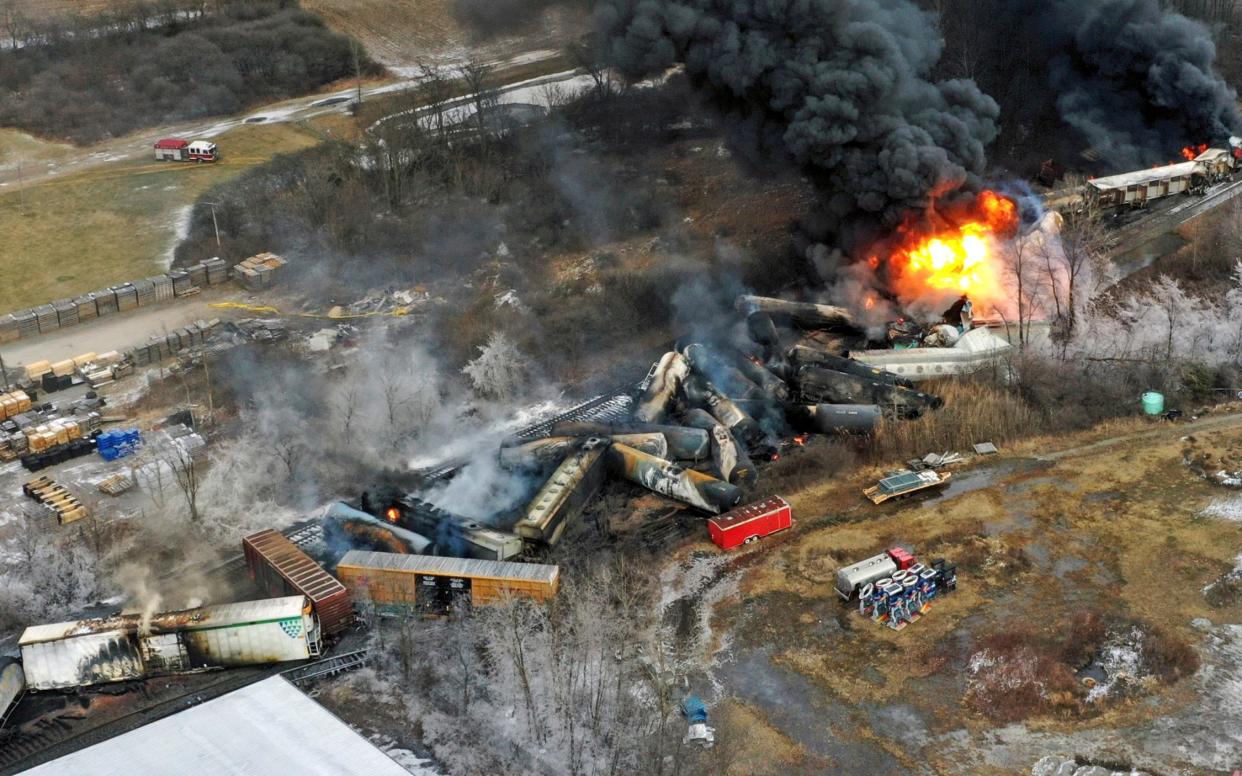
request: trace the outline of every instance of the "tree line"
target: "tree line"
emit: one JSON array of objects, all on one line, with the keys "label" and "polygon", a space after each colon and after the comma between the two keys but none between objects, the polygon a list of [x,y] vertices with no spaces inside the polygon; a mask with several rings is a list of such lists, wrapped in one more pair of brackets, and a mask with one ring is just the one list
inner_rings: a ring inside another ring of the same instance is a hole
[{"label": "tree line", "polygon": [[0,124],[84,144],[119,136],[145,126],[240,111],[252,105],[307,92],[319,86],[355,74],[357,68],[376,73],[379,67],[368,60],[356,63],[349,38],[328,30],[321,20],[289,0],[219,0],[215,2],[171,0],[123,5],[101,16],[67,18],[36,24],[26,21],[8,0],[1,0],[0,15],[8,45],[0,49]]}]

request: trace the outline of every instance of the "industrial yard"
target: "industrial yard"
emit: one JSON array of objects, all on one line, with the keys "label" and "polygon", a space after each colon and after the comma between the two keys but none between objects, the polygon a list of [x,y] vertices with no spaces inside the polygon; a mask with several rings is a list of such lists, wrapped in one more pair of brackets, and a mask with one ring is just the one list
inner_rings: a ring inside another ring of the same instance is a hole
[{"label": "industrial yard", "polygon": [[1242,763],[1242,179],[1242,6],[1127,0],[764,3],[655,0],[187,1],[0,3],[0,501],[0,773],[475,774],[1233,776]]}]

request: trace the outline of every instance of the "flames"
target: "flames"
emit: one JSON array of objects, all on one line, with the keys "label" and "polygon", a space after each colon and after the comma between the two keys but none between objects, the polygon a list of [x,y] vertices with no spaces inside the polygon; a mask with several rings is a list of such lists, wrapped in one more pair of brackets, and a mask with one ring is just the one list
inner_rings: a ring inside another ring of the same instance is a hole
[{"label": "flames", "polygon": [[385,512],[385,518],[391,523],[397,523],[400,518],[400,510],[394,506],[388,508]]},{"label": "flames", "polygon": [[1191,145],[1181,149],[1181,156],[1187,161],[1193,161],[1201,154],[1207,151],[1209,147],[1208,144],[1201,144],[1197,145]]},{"label": "flames", "polygon": [[908,223],[900,229],[901,242],[890,255],[889,266],[890,283],[903,302],[966,293],[977,302],[997,301],[1005,295],[999,258],[1001,243],[1017,235],[1020,222],[1017,205],[1012,199],[989,190],[981,193],[969,204],[949,213],[935,225]]}]

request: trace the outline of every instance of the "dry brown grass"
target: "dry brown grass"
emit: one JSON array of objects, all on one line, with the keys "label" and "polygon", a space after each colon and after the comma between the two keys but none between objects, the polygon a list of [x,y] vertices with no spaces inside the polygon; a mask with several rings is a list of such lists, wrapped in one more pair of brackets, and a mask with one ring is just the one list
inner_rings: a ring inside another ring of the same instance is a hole
[{"label": "dry brown grass", "polygon": [[1018,397],[1004,388],[981,382],[957,381],[928,387],[929,391],[942,397],[946,403],[941,409],[926,413],[920,419],[909,421],[887,421],[881,425],[870,448],[872,459],[879,461],[901,460],[915,454],[921,455],[929,451],[968,450],[975,442],[992,441],[998,445],[1038,433],[1042,427],[1040,416]]}]

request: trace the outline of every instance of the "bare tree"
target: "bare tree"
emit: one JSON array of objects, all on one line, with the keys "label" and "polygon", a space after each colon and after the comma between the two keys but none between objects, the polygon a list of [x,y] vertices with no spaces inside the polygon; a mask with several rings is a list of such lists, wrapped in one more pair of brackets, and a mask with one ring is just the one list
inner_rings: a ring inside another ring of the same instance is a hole
[{"label": "bare tree", "polygon": [[493,85],[493,75],[494,67],[490,64],[472,59],[459,66],[457,71],[469,91],[469,98],[475,109],[475,121],[481,140],[486,138],[489,118],[493,107],[497,104],[498,95]]},{"label": "bare tree", "polygon": [[173,442],[165,447],[164,461],[170,469],[175,482],[184,500],[190,521],[199,524],[202,516],[199,506],[199,493],[201,482],[200,462],[191,450],[180,444]]},{"label": "bare tree", "polygon": [[613,84],[611,70],[601,53],[601,48],[594,36],[589,36],[585,40],[572,43],[567,47],[566,52],[569,61],[575,68],[583,71],[593,80],[592,93],[596,99],[602,100],[607,98],[613,94]]}]

